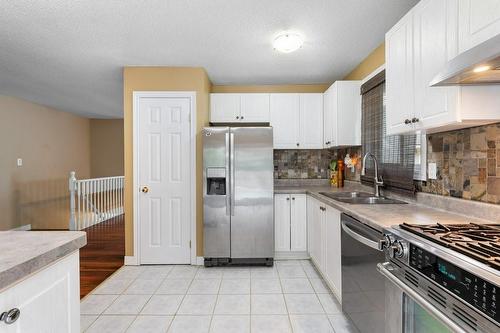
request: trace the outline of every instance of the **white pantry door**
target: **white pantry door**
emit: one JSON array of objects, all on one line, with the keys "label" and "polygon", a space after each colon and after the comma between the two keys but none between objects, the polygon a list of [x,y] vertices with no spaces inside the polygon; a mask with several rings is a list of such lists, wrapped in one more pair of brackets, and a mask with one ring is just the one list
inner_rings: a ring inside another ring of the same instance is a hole
[{"label": "white pantry door", "polygon": [[137,132],[138,138],[137,156],[138,178],[138,221],[141,264],[190,264],[191,189],[190,168],[191,145],[190,130],[190,112],[191,102],[189,97],[140,97],[136,118],[138,122]]}]

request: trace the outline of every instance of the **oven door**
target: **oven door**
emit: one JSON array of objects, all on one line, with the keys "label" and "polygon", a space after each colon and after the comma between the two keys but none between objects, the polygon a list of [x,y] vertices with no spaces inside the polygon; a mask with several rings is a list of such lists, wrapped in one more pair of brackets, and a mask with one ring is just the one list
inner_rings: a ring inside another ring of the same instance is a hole
[{"label": "oven door", "polygon": [[391,333],[427,333],[432,332],[447,333],[449,332],[466,333],[467,331],[450,319],[438,309],[404,282],[391,273],[391,263],[377,264],[377,269],[386,279],[386,332]]}]

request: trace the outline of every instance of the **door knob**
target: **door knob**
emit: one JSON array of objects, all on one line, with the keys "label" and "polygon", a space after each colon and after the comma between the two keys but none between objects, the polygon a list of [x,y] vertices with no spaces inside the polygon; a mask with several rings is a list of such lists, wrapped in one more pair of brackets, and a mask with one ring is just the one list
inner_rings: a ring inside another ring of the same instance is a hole
[{"label": "door knob", "polygon": [[0,315],[0,321],[4,321],[7,325],[14,323],[20,316],[20,311],[18,308],[14,308],[10,310],[2,313]]},{"label": "door knob", "polygon": [[141,189],[141,192],[146,193],[150,192],[149,191],[149,188],[147,186],[143,186]]}]

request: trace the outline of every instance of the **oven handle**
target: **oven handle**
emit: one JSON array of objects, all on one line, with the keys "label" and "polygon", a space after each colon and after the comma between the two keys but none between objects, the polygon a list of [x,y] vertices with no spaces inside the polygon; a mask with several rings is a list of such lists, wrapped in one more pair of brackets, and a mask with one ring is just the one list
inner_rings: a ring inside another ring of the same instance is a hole
[{"label": "oven handle", "polygon": [[450,328],[453,331],[459,333],[468,333],[464,329],[451,320],[441,312],[433,305],[415,291],[409,287],[391,273],[392,266],[389,262],[377,264],[377,270],[386,278],[402,290],[406,294],[410,297],[421,306],[425,309],[430,312],[430,314]]},{"label": "oven handle", "polygon": [[381,251],[378,246],[378,242],[369,239],[355,232],[355,231],[348,227],[348,225],[343,221],[342,220],[341,225],[343,231],[356,240],[369,247],[374,249],[378,251]]}]

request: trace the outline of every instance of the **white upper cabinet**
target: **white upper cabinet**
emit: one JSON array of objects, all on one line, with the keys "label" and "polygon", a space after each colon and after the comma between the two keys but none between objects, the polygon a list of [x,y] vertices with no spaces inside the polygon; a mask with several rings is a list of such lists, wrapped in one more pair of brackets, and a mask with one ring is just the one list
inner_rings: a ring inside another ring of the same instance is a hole
[{"label": "white upper cabinet", "polygon": [[270,98],[269,94],[263,93],[250,93],[248,94],[241,94],[241,105],[240,120],[244,122],[258,123],[259,122],[270,122]]},{"label": "white upper cabinet", "polygon": [[459,51],[462,52],[467,50],[499,34],[500,34],[500,0],[458,0],[459,19],[458,26],[459,35],[458,36]]},{"label": "white upper cabinet", "polygon": [[299,94],[287,94],[282,93],[278,94],[271,94],[270,97],[271,121],[271,126],[273,127],[274,149],[282,149],[299,148],[300,125],[299,106]]},{"label": "white upper cabinet", "polygon": [[361,145],[361,98],[360,91],[361,81],[336,81],[324,94],[324,138],[323,147],[328,148],[338,146],[350,146]]},{"label": "white upper cabinet", "polygon": [[411,119],[414,111],[413,88],[414,90],[413,75],[413,47],[412,43],[413,35],[413,14],[410,12],[401,19],[386,35],[385,53],[386,55],[386,125],[387,135],[392,134],[401,133],[413,129],[410,119]]},{"label": "white upper cabinet", "polygon": [[323,93],[308,93],[306,94],[300,94],[299,98],[300,100],[300,148],[307,149],[319,149],[323,148]]},{"label": "white upper cabinet", "polygon": [[[430,87],[430,81],[444,68],[446,63],[459,54],[459,23],[465,19],[458,16],[473,12],[486,20],[489,16],[482,9],[481,1],[441,0],[422,0],[386,34],[386,127],[388,135],[423,130],[429,132],[442,131],[494,122],[500,120],[500,86],[464,86]],[[468,11],[456,7],[468,5]]]},{"label": "white upper cabinet", "polygon": [[210,122],[215,123],[266,123],[270,121],[270,105],[269,94],[263,93],[250,93],[246,94],[226,93],[213,93],[211,96]]},{"label": "white upper cabinet", "polygon": [[220,122],[224,123],[229,122],[239,122],[241,103],[241,99],[239,94],[235,94],[213,93],[210,97],[211,101],[210,118],[210,122]]},{"label": "white upper cabinet", "polygon": [[456,0],[434,0],[432,1],[424,1],[415,7],[413,14],[414,48],[414,90],[415,120],[412,116],[415,129],[428,129],[454,123],[456,121],[458,105],[459,87],[430,87],[429,83],[439,71],[443,69],[447,62],[457,55],[457,40],[456,19],[449,14],[456,11]]},{"label": "white upper cabinet", "polygon": [[273,126],[274,138],[274,149],[321,149],[323,138],[323,94],[319,93],[305,93],[301,94],[289,93],[276,93],[271,95],[270,99],[271,119],[271,126]]}]

